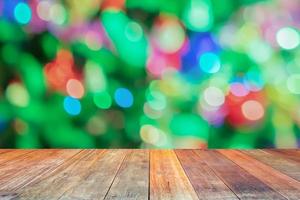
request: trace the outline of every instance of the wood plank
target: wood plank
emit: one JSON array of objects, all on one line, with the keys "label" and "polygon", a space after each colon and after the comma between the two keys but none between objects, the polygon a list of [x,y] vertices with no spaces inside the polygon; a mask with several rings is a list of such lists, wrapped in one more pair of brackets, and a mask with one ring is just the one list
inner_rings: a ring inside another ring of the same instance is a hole
[{"label": "wood plank", "polygon": [[149,150],[135,150],[129,154],[125,159],[119,170],[109,191],[105,198],[107,200],[118,199],[127,200],[131,199],[142,200],[148,200],[149,174]]},{"label": "wood plank", "polygon": [[188,179],[183,170],[173,150],[151,150],[150,153],[150,199],[153,200],[159,199],[164,200],[172,199],[176,200],[180,200],[185,199],[185,200],[194,199],[198,199],[197,195]]},{"label": "wood plank", "polygon": [[[112,181],[115,174],[108,174],[110,171],[110,167],[114,168],[114,166],[109,166],[108,163],[104,163],[104,161],[108,161],[107,159],[100,161],[102,156],[107,154],[110,159],[111,157],[109,152],[103,154],[104,150],[84,150],[74,158],[73,157],[74,161],[69,161],[69,163],[65,163],[58,168],[49,176],[37,183],[19,192],[18,197],[20,199],[81,199],[95,199],[92,195],[99,194],[104,197]],[[112,151],[112,155],[116,158],[112,160],[117,163],[122,161],[127,152],[123,151],[117,151],[117,154]],[[101,162],[106,167],[107,171],[99,171],[100,169],[98,167]],[[99,175],[103,175],[102,177]],[[102,183],[104,184],[102,187]],[[88,197],[92,196],[92,198]]]},{"label": "wood plank", "polygon": [[263,163],[270,166],[275,169],[299,181],[300,181],[300,164],[292,160],[282,158],[281,156],[275,155],[262,150],[248,150],[246,151],[241,151],[244,153],[253,157]]},{"label": "wood plank", "polygon": [[[84,199],[88,200],[99,199],[104,199],[104,198],[113,182],[114,179],[124,159],[129,152],[129,150],[105,150],[103,154],[100,157],[100,150],[95,151],[93,156],[96,160],[90,165],[85,165],[85,167],[81,167],[82,163],[78,162],[77,164],[72,166],[56,175],[54,180],[50,180],[45,186],[46,188],[49,183],[50,187],[53,181],[61,183],[67,182],[67,185],[64,186],[64,192],[59,199],[65,199],[63,200],[72,199]],[[67,172],[67,177],[59,177]]]},{"label": "wood plank", "polygon": [[6,153],[7,152],[14,151],[14,149],[0,149],[0,154]]},{"label": "wood plank", "polygon": [[236,195],[231,191],[206,163],[200,158],[198,156],[194,151],[190,150],[176,150],[177,157],[178,157],[180,162],[195,190],[198,195],[199,199],[205,199],[210,200],[217,199],[238,199]]},{"label": "wood plank", "polygon": [[299,150],[291,149],[287,150],[277,149],[269,149],[267,150],[263,150],[265,151],[272,154],[277,155],[286,159],[288,159],[298,162],[296,163],[300,163],[300,152]]},{"label": "wood plank", "polygon": [[9,161],[16,161],[17,158],[21,156],[23,156],[29,153],[30,152],[34,151],[32,150],[5,150],[7,151],[2,151],[0,155],[0,166]]},{"label": "wood plank", "polygon": [[[76,180],[78,181],[76,174],[76,170],[85,169],[85,166],[88,166],[92,162],[93,156],[93,150],[84,150],[76,154],[72,159],[65,162],[57,168],[50,174],[45,176],[37,182],[34,183],[18,190],[17,199],[33,199],[31,200],[40,199],[58,199],[63,193],[68,186]],[[79,166],[78,168],[72,168],[74,165]],[[80,175],[81,171],[78,171],[79,175]]]},{"label": "wood plank", "polygon": [[244,199],[286,199],[267,185],[246,171],[241,168],[230,160],[225,157],[217,151],[212,151],[194,150],[199,155],[200,159],[204,160],[224,182],[239,198]]},{"label": "wood plank", "polygon": [[300,183],[287,175],[283,174],[269,166],[262,163],[254,158],[239,151],[235,150],[219,150],[223,155],[230,159],[248,172],[278,192],[285,197],[289,199],[300,199]]},{"label": "wood plank", "polygon": [[150,150],[124,150],[60,150],[56,149],[46,150],[0,150],[0,199],[62,199],[66,200],[77,199],[87,200],[92,199],[167,199],[270,199],[300,199],[299,162],[300,150],[253,150],[249,151],[229,150],[204,151],[200,150]]},{"label": "wood plank", "polygon": [[[79,150],[67,150],[69,151],[53,149],[55,150],[36,150],[28,153],[21,156],[17,157],[17,159],[11,160],[5,163],[1,166],[0,175],[0,191],[11,192],[9,191],[14,191],[26,185],[35,181],[38,177],[42,176],[47,173],[54,169],[67,159],[75,154],[79,152]],[[15,151],[19,152],[20,150]]]}]

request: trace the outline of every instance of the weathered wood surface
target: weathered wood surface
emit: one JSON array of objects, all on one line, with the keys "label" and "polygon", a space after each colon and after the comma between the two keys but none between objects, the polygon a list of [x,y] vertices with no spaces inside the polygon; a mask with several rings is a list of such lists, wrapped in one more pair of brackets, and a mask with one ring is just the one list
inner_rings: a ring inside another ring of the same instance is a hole
[{"label": "weathered wood surface", "polygon": [[160,199],[164,200],[173,199],[179,200],[192,199],[300,199],[300,150],[183,150],[98,150],[94,149],[82,150],[66,150],[60,149],[38,150],[26,150],[0,149],[0,199],[26,199],[30,200],[41,199],[87,200],[94,199],[118,199],[155,200]]}]

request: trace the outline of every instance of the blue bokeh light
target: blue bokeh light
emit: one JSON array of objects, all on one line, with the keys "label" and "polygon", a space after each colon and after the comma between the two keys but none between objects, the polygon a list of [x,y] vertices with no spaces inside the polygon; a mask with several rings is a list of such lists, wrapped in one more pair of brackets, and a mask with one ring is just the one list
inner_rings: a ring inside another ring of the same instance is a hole
[{"label": "blue bokeh light", "polygon": [[68,96],[64,100],[64,108],[67,113],[71,115],[78,115],[81,111],[81,104],[79,100]]},{"label": "blue bokeh light", "polygon": [[21,2],[17,4],[14,10],[14,15],[17,22],[21,24],[28,24],[30,21],[32,16],[30,7],[25,3]]},{"label": "blue bokeh light", "polygon": [[133,96],[132,94],[128,89],[124,88],[118,88],[115,92],[114,97],[116,102],[120,107],[127,108],[131,107],[133,104]]},{"label": "blue bokeh light", "polygon": [[191,32],[191,35],[189,39],[189,46],[188,50],[184,53],[181,59],[182,65],[180,69],[180,71],[187,80],[192,83],[197,83],[201,82],[202,79],[204,74],[200,67],[199,66],[199,56],[206,52],[212,52],[216,53],[219,52],[220,48],[216,41],[215,40],[214,36],[210,33],[205,33]]},{"label": "blue bokeh light", "polygon": [[215,54],[211,52],[207,52],[203,54],[202,54],[199,59],[199,63],[201,70],[207,73],[215,73],[219,71],[221,67],[221,63],[219,57]]}]

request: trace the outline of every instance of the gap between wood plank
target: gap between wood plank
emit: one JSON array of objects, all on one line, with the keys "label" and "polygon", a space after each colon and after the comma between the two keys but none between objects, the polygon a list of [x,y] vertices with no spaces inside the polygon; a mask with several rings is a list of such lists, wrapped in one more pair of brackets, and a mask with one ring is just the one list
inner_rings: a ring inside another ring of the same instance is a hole
[{"label": "gap between wood plank", "polygon": [[150,153],[150,200],[162,199],[166,200],[171,199],[199,199],[193,187],[185,173],[174,151],[172,150],[151,150]]},{"label": "gap between wood plank", "polygon": [[238,197],[244,199],[244,198],[267,199],[286,199],[281,194],[277,192],[266,184],[238,165],[234,162],[215,150],[211,150],[208,152],[202,152],[199,150],[194,151],[204,159],[207,164],[211,166],[214,171],[220,176],[227,186],[231,188]]},{"label": "gap between wood plank", "polygon": [[[62,195],[61,195],[60,199],[68,200],[77,199],[89,199],[87,200],[96,199],[103,199],[115,176],[119,167],[124,159],[128,152],[123,150],[106,150],[101,156],[97,158],[97,160],[86,169],[87,173],[84,173],[80,180],[80,184],[76,184],[71,187]],[[93,156],[97,155],[97,153]]]},{"label": "gap between wood plank", "polygon": [[[182,167],[194,189],[197,194],[199,199],[208,199],[206,198],[215,199],[219,199],[220,196],[218,196],[206,195],[205,197],[201,196],[201,194],[196,187],[195,183],[196,182],[191,179],[193,177],[190,177],[189,173],[185,167],[184,168],[183,160],[179,158],[179,154],[180,152],[189,151],[190,154],[194,154],[198,158],[199,162],[198,160],[199,163],[193,163],[196,165],[204,165],[205,163],[205,167],[207,167],[219,181],[222,182],[227,190],[231,192],[229,193],[233,195],[231,196],[230,195],[225,199],[239,199],[239,198],[232,190],[223,180],[222,178],[218,176],[212,168],[199,158],[197,154],[192,150],[182,149],[184,150],[175,150],[176,155]],[[224,196],[220,199],[224,199],[225,198]],[[213,187],[218,187],[216,186],[210,185]],[[206,150],[202,150],[200,151],[204,151]],[[208,184],[213,184],[211,183],[210,183]],[[217,192],[218,191],[214,192],[217,193]],[[192,165],[191,167],[193,167]]]},{"label": "gap between wood plank", "polygon": [[223,155],[230,159],[245,170],[276,191],[286,198],[289,199],[300,199],[300,190],[296,187],[300,188],[300,183],[286,175],[275,169],[246,154],[240,151],[236,150],[219,150]]},{"label": "gap between wood plank", "polygon": [[[117,172],[116,172],[114,177],[105,195],[103,199],[103,200],[107,197],[108,193],[111,188],[114,181],[116,177],[116,176],[118,173],[120,169],[120,168],[122,165],[125,159],[128,155],[129,154],[127,151],[127,153],[122,160],[122,161],[119,166]],[[130,154],[132,151],[131,149]]]},{"label": "gap between wood plank", "polygon": [[[48,177],[53,175],[54,172],[64,164],[67,162],[68,162],[74,158],[74,157],[79,155],[83,150],[79,150],[79,151],[65,160],[61,162],[61,163],[56,166],[52,168],[50,167],[48,171],[44,171],[39,174],[32,179],[26,184],[25,184],[18,189],[20,190],[29,185],[32,184],[32,185],[45,179]],[[48,174],[48,176],[43,176],[47,174]],[[73,162],[70,163],[70,164],[71,165]],[[39,179],[40,177],[40,181]]]},{"label": "gap between wood plank", "polygon": [[274,169],[282,173],[299,182],[300,180],[300,170],[299,172],[300,165],[295,161],[288,159],[286,159],[277,155],[272,154],[262,150],[255,150],[255,152],[252,150],[247,150],[243,151],[240,151],[247,155]]},{"label": "gap between wood plank", "polygon": [[114,199],[122,199],[126,200],[131,199],[144,200],[148,200],[148,186],[149,182],[148,178],[149,168],[149,158],[148,160],[149,150],[135,150],[130,152],[123,162],[118,171],[105,199],[105,200]]}]

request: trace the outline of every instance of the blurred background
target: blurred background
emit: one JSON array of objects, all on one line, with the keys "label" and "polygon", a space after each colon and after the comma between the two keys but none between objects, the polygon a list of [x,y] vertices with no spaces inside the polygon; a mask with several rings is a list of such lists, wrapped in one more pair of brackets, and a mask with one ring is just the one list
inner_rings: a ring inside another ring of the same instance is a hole
[{"label": "blurred background", "polygon": [[294,0],[148,0],[1,0],[0,5],[0,148],[295,148],[300,146],[300,0]]}]

